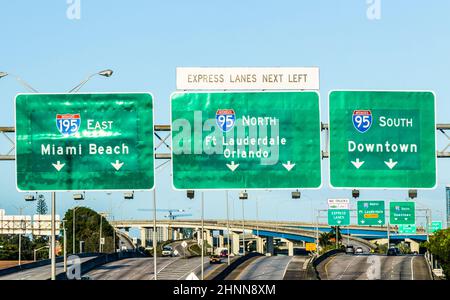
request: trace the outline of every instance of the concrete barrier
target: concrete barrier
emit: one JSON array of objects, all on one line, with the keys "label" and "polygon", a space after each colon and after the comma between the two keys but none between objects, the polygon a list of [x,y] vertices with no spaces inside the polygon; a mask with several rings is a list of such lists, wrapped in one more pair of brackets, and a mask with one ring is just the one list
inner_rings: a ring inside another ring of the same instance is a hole
[{"label": "concrete barrier", "polygon": [[[52,264],[50,259],[45,259],[47,260],[42,260],[30,263],[23,264],[19,266],[16,266],[7,268],[0,270],[0,276],[4,276],[21,271]],[[77,254],[80,258],[97,256],[100,254],[96,253],[84,253],[80,254]],[[63,262],[64,256],[62,256],[56,257],[56,263]]]},{"label": "concrete barrier", "polygon": [[341,249],[333,249],[319,256],[318,256],[312,260],[312,265],[316,274],[317,278],[318,279],[320,280],[319,272],[317,270],[317,266],[326,259],[330,257],[339,253],[345,253],[345,250]]},{"label": "concrete barrier", "polygon": [[251,253],[244,256],[240,257],[234,261],[228,266],[220,273],[211,279],[214,280],[224,280],[227,276],[231,274],[232,270],[233,271],[240,265],[249,259],[258,256],[262,256],[262,254],[255,252],[251,252]]},{"label": "concrete barrier", "polygon": [[[81,263],[81,273],[82,275],[100,266],[105,264],[123,259],[129,258],[140,257],[147,257],[140,252],[132,251],[127,251],[125,252],[120,252],[107,254],[103,254],[97,257],[85,262]],[[62,273],[56,276],[56,280],[67,280],[67,273]]]}]

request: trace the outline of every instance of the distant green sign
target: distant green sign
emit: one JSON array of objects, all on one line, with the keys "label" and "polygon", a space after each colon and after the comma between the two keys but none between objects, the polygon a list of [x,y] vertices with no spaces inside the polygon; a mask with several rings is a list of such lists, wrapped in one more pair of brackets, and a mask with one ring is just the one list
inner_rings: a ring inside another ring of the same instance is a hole
[{"label": "distant green sign", "polygon": [[272,189],[319,188],[321,184],[321,163],[319,95],[315,92],[178,92],[171,96],[173,186],[177,189]]},{"label": "distant green sign", "polygon": [[415,224],[415,203],[413,202],[390,202],[390,224],[396,225],[407,224]]},{"label": "distant green sign", "polygon": [[153,110],[153,95],[145,93],[102,93],[98,94],[19,94],[16,98],[16,152],[17,188],[22,191],[60,191],[83,190],[148,190],[153,188],[154,181]]},{"label": "distant green sign", "polygon": [[348,209],[328,209],[328,225],[333,226],[349,226],[350,224],[350,213]]},{"label": "distant green sign", "polygon": [[416,225],[412,224],[407,224],[403,225],[401,224],[399,225],[398,226],[398,233],[403,234],[416,234]]},{"label": "distant green sign", "polygon": [[330,166],[330,182],[332,187],[341,188],[433,188],[436,184],[436,179],[435,96],[433,92],[397,91],[332,91],[329,97]]},{"label": "distant green sign", "polygon": [[431,223],[431,227],[430,229],[431,233],[433,233],[439,230],[442,230],[442,222],[440,221],[434,221]]},{"label": "distant green sign", "polygon": [[357,207],[358,225],[364,226],[383,225],[385,224],[385,205],[384,201],[361,200],[357,202]]}]

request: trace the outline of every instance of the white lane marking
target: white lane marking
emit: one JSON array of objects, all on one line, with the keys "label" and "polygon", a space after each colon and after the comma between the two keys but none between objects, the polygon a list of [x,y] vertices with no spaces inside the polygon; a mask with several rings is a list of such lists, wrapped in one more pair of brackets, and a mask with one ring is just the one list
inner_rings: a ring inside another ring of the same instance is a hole
[{"label": "white lane marking", "polygon": [[414,280],[414,273],[413,262],[415,257],[413,256],[411,259],[411,280]]},{"label": "white lane marking", "polygon": [[257,263],[258,261],[264,259],[262,258],[266,258],[263,256],[258,258],[251,263],[249,264],[241,271],[236,280],[242,280],[241,277],[246,273],[248,273],[245,275],[249,276],[247,274],[251,274],[248,271],[249,268],[252,267],[257,269],[259,263]]},{"label": "white lane marking", "polygon": [[342,272],[340,276],[339,276],[338,280],[341,280],[345,273],[356,259],[359,257],[357,256],[355,256],[350,262],[347,266],[343,273]]},{"label": "white lane marking", "polygon": [[[169,259],[168,263],[158,270],[157,269],[157,273],[156,276],[157,275],[166,268],[170,265],[176,262],[179,259],[176,259],[172,261],[170,260]],[[155,276],[155,274],[152,274],[154,275],[150,278],[153,279]],[[159,265],[161,264],[156,264]]]},{"label": "white lane marking", "polygon": [[287,263],[284,269],[281,279],[282,281],[284,278],[289,265],[293,259],[295,257],[291,257]]}]

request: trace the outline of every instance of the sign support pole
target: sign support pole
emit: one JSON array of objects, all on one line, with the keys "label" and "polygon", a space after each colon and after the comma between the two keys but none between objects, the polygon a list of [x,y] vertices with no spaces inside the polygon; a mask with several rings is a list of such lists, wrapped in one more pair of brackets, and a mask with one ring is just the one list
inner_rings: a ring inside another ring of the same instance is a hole
[{"label": "sign support pole", "polygon": [[201,201],[201,225],[202,229],[201,238],[201,276],[201,280],[204,280],[204,192],[202,192]]},{"label": "sign support pole", "polygon": [[226,190],[226,205],[227,223],[227,264],[230,265],[230,228],[229,211],[229,205],[228,190]]},{"label": "sign support pole", "polygon": [[51,196],[52,200],[52,205],[51,203],[52,208],[51,223],[51,278],[52,280],[56,280],[56,259],[55,255],[56,247],[55,234],[56,228],[55,223],[56,203],[56,193],[52,192]]},{"label": "sign support pole", "polygon": [[390,222],[388,222],[387,225],[387,252],[390,246]]},{"label": "sign support pole", "polygon": [[153,247],[153,251],[154,269],[154,280],[157,280],[157,250],[156,231],[156,188],[154,188],[153,193],[153,242],[152,240]]}]

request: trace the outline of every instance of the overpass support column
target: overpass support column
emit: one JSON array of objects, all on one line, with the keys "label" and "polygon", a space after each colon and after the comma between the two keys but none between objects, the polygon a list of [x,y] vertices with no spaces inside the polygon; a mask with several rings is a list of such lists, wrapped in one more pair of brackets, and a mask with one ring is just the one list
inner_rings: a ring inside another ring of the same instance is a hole
[{"label": "overpass support column", "polygon": [[145,227],[141,227],[143,228],[140,228],[140,232],[141,246],[145,248],[146,246],[146,240],[147,236],[146,233],[147,229]]},{"label": "overpass support column", "polygon": [[288,248],[288,256],[294,256],[294,243],[292,241],[286,240],[286,244]]},{"label": "overpass support column", "polygon": [[271,254],[269,255],[274,255],[274,254],[273,237],[269,236],[266,239],[266,253]]},{"label": "overpass support column", "polygon": [[232,245],[231,252],[236,255],[240,254],[239,253],[240,247],[240,241],[239,234],[234,232],[231,232],[231,247]]},{"label": "overpass support column", "polygon": [[205,230],[206,241],[211,247],[215,246],[213,244],[213,231],[211,230]]},{"label": "overpass support column", "polygon": [[223,231],[219,231],[218,242],[218,247],[220,248],[224,248],[224,233]]},{"label": "overpass support column", "polygon": [[179,230],[177,229],[173,229],[173,238],[174,240],[178,240],[179,238]]},{"label": "overpass support column", "polygon": [[264,254],[264,247],[263,238],[259,237],[260,236],[255,236],[256,242],[256,252],[263,254]]},{"label": "overpass support column", "polygon": [[163,241],[167,241],[169,238],[169,232],[168,227],[160,227],[160,228],[162,231],[162,235]]}]

